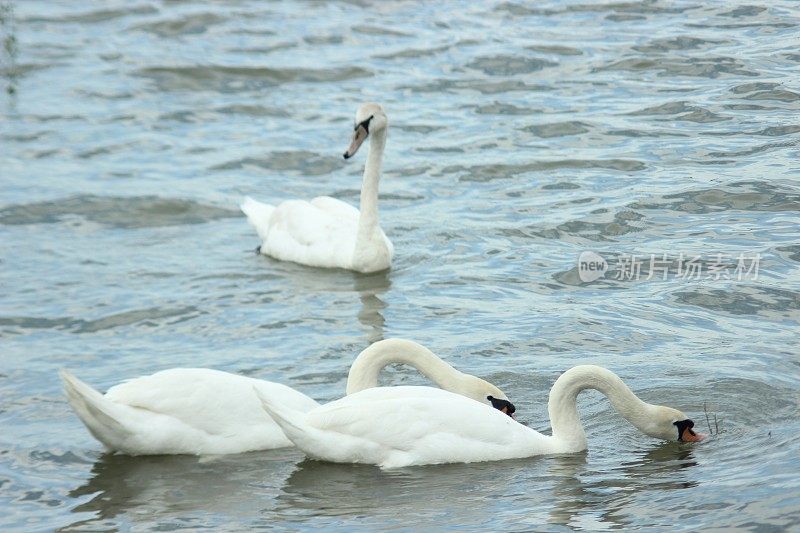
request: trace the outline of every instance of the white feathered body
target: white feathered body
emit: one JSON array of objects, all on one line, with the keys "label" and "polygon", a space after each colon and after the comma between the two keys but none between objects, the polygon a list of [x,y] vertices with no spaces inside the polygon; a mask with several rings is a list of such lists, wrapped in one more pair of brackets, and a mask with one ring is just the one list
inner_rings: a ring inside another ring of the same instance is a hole
[{"label": "white feathered body", "polygon": [[[544,435],[518,423],[503,413],[482,402],[444,390],[428,387],[370,388],[303,413],[259,394],[265,409],[297,447],[312,457],[335,462],[372,464],[387,468],[443,463],[492,461],[552,454],[573,453],[587,449],[586,435],[577,410],[577,396],[583,390],[594,389],[606,396],[619,414],[642,433],[661,440],[696,442],[704,437],[689,431],[694,423],[677,409],[647,403],[638,398],[615,373],[594,365],[578,365],[561,374],[551,389],[548,402],[548,411],[552,426],[553,436]],[[689,425],[681,430],[680,423]]]},{"label": "white feathered body", "polygon": [[259,252],[276,259],[325,268],[340,268],[367,273],[381,271],[390,267],[393,254],[393,245],[378,225],[366,230],[359,228],[360,214],[358,209],[342,201],[322,195],[309,202],[302,200],[284,201],[276,207],[247,198],[241,206],[249,221],[256,229],[262,241]]},{"label": "white feathered body", "polygon": [[[91,433],[109,449],[133,455],[156,454],[224,454],[278,448],[293,445],[280,426],[262,407],[262,401],[302,414],[320,406],[316,401],[287,386],[215,370],[176,368],[137,378],[113,387],[104,395],[64,370],[61,375],[69,403]],[[385,339],[371,345],[359,354],[349,371],[346,392],[350,394],[377,386],[380,370],[391,363],[404,363],[415,367],[437,385],[459,394],[485,402],[487,395],[505,399],[505,394],[493,384],[455,369],[420,344],[403,339]],[[393,397],[391,391],[383,396]]]},{"label": "white feathered body", "polygon": [[281,426],[286,434],[298,448],[313,458],[335,462],[372,464],[385,468],[459,462],[476,462],[527,457],[532,455],[552,453],[556,450],[554,440],[516,422],[510,417],[486,404],[437,388],[413,386],[398,386],[367,389],[303,413],[263,398],[265,408]]},{"label": "white feathered body", "polygon": [[292,446],[280,428],[264,411],[258,396],[267,397],[275,403],[305,412],[319,406],[316,401],[285,385],[209,369],[193,369],[175,368],[125,382],[111,388],[103,395],[67,372],[61,372],[69,402],[91,433],[110,450],[133,455],[162,454],[227,454]]}]

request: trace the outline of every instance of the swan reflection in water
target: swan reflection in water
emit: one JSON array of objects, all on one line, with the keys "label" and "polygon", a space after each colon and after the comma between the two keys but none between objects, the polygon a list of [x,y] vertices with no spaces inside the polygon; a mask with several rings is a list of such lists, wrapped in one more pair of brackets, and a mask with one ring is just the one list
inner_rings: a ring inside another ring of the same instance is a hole
[{"label": "swan reflection in water", "polygon": [[[388,305],[382,297],[391,289],[391,270],[365,274],[338,270],[315,268],[284,262],[269,258],[258,258],[264,260],[271,273],[262,289],[255,293],[265,298],[265,303],[271,304],[279,298],[286,309],[298,309],[300,314],[294,321],[314,319],[317,314],[336,327],[347,328],[351,327],[352,315],[347,312],[353,304],[352,295],[357,295],[360,301],[360,307],[356,313],[357,320],[366,330],[366,340],[370,344],[384,338],[385,319],[383,314]],[[263,327],[270,329],[279,329],[285,327],[283,320]],[[276,279],[282,287],[276,287]]]},{"label": "swan reflection in water", "polygon": [[211,512],[240,519],[247,516],[256,517],[267,501],[277,496],[284,481],[294,468],[294,463],[302,457],[297,451],[289,448],[267,452],[256,452],[225,456],[201,457],[185,455],[166,456],[129,456],[106,453],[101,455],[92,468],[91,477],[82,485],[69,492],[69,496],[82,501],[72,509],[72,513],[93,513],[95,518],[80,523],[111,519],[123,515],[150,515],[153,520],[184,516],[193,511],[206,513]]},{"label": "swan reflection in water", "polygon": [[[547,472],[553,483],[554,504],[549,513],[548,523],[574,527],[605,529],[629,528],[640,522],[642,517],[631,516],[637,505],[632,501],[644,493],[663,494],[668,491],[687,489],[698,485],[687,470],[697,466],[692,447],[682,443],[662,443],[654,448],[637,452],[635,458],[616,465],[612,462],[619,460],[619,454],[610,449],[604,450],[609,456],[601,465],[589,465],[588,452],[553,457]],[[593,455],[596,459],[600,454],[595,449]]]},{"label": "swan reflection in water", "polygon": [[542,472],[542,462],[538,459],[497,463],[449,464],[391,470],[383,470],[371,465],[342,464],[323,462],[307,459],[297,464],[296,470],[288,477],[277,502],[276,512],[309,517],[320,516],[345,520],[350,519],[361,527],[407,526],[413,522],[415,529],[440,528],[445,515],[456,517],[459,528],[471,529],[494,522],[493,517],[507,509],[508,503],[499,497],[514,491],[517,478],[529,472]]},{"label": "swan reflection in water", "polygon": [[696,486],[687,470],[697,465],[691,447],[677,443],[669,443],[635,453],[635,458],[615,465],[621,456],[609,449],[607,459],[595,451],[591,463],[586,453],[494,462],[424,466],[385,471],[373,466],[327,463],[304,459],[297,450],[288,449],[206,458],[190,456],[159,456],[135,457],[103,453],[92,468],[91,478],[68,495],[80,501],[71,512],[95,515],[72,525],[88,527],[125,515],[158,522],[210,512],[239,524],[275,519],[336,521],[352,521],[361,525],[407,525],[412,519],[417,527],[439,527],[447,514],[457,518],[462,528],[498,528],[508,519],[519,527],[535,527],[544,524],[624,528],[637,523],[637,517],[629,515],[636,506],[632,500],[647,492],[657,494]]},{"label": "swan reflection in water", "polygon": [[633,460],[603,471],[591,466],[586,452],[574,454],[482,463],[436,465],[384,471],[374,466],[327,463],[307,459],[299,463],[287,479],[277,500],[275,512],[295,516],[350,517],[363,527],[365,519],[374,521],[374,525],[408,525],[411,516],[417,528],[440,527],[445,514],[457,517],[459,526],[465,529],[502,527],[505,520],[513,521],[516,527],[528,526],[532,528],[546,524],[569,526],[594,524],[602,529],[632,526],[636,521],[635,517],[627,518],[632,498],[643,492],[677,490],[696,486],[686,469],[696,465],[690,447],[675,443],[666,443],[643,453]]},{"label": "swan reflection in water", "polygon": [[359,321],[368,331],[366,335],[369,344],[379,341],[384,339],[384,331],[385,319],[382,313],[388,305],[379,297],[387,292],[391,288],[390,272],[389,270],[372,274],[355,274],[354,279],[354,289],[359,295],[361,306],[357,316]]}]

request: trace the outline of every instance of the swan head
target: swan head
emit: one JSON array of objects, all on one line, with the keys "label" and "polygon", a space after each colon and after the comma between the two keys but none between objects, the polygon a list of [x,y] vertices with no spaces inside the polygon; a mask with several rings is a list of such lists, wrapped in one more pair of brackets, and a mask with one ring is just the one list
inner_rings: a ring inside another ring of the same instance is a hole
[{"label": "swan head", "polygon": [[455,387],[446,387],[451,391],[470,398],[485,404],[488,404],[510,416],[516,411],[515,406],[510,402],[505,394],[495,385],[475,376],[468,374],[461,374]]},{"label": "swan head", "polygon": [[694,442],[699,442],[705,438],[704,434],[698,433],[693,430],[694,422],[679,410],[664,406],[651,406],[652,410],[648,423],[640,429],[649,436],[669,441]]},{"label": "swan head", "polygon": [[514,405],[509,401],[505,399],[499,399],[490,395],[486,397],[491,403],[494,408],[515,419],[514,414],[516,409]]},{"label": "swan head", "polygon": [[343,155],[346,160],[352,157],[370,134],[384,130],[388,124],[388,119],[382,107],[376,103],[367,103],[360,106],[357,111],[355,121],[353,136],[350,145]]}]

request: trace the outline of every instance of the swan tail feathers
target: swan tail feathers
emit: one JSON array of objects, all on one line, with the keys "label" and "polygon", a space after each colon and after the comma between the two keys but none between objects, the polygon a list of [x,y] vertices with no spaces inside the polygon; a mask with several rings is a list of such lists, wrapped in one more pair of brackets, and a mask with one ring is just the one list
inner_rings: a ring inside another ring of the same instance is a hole
[{"label": "swan tail feathers", "polygon": [[93,436],[110,449],[118,449],[116,443],[132,434],[119,419],[121,406],[107,399],[99,392],[70,373],[66,369],[59,372],[68,401],[78,416]]},{"label": "swan tail feathers", "polygon": [[246,215],[249,222],[256,230],[259,236],[262,240],[266,240],[269,230],[270,220],[275,207],[255,200],[247,196],[240,205],[242,212]]},{"label": "swan tail feathers", "polygon": [[292,408],[281,402],[276,401],[256,389],[256,394],[261,401],[261,405],[267,413],[280,427],[288,439],[301,451],[313,459],[334,460],[326,443],[325,432],[309,424],[307,413]]},{"label": "swan tail feathers", "polygon": [[300,448],[298,441],[302,441],[312,428],[308,427],[304,422],[306,418],[306,413],[292,408],[274,400],[263,394],[256,388],[254,388],[255,393],[258,397],[263,408],[272,419],[280,426],[287,438]]}]

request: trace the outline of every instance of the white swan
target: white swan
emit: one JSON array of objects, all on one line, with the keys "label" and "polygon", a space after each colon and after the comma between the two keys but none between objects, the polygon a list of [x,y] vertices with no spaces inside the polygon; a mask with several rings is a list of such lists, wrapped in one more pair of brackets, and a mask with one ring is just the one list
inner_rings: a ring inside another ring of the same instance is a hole
[{"label": "white swan", "polygon": [[260,253],[277,259],[324,268],[341,268],[365,273],[381,271],[390,267],[393,254],[393,246],[380,227],[378,213],[378,189],[382,159],[389,120],[379,104],[363,104],[357,111],[355,129],[350,147],[344,154],[345,159],[352,157],[367,137],[371,138],[369,152],[363,175],[359,210],[339,200],[325,196],[315,198],[309,202],[301,200],[288,200],[275,207],[246,198],[240,207],[256,230],[263,242],[259,248]]},{"label": "white swan", "polygon": [[[313,399],[285,385],[210,369],[175,368],[131,380],[112,387],[103,395],[65,370],[60,372],[69,403],[92,434],[110,450],[132,455],[167,454],[225,454],[292,446],[280,428],[262,409],[259,396],[298,412],[306,412],[319,406]],[[477,377],[458,371],[420,344],[402,339],[387,339],[375,343],[360,353],[350,369],[346,390],[348,394],[377,386],[379,371],[391,363],[403,363],[415,367],[440,387],[485,402],[488,395],[500,398],[507,398],[497,387]]]},{"label": "white swan", "polygon": [[411,387],[371,388],[303,413],[272,401],[269,397],[261,397],[265,409],[280,425],[296,446],[310,457],[333,462],[373,464],[385,468],[444,463],[501,460],[547,454],[571,453],[586,449],[587,441],[577,410],[576,401],[578,393],[585,389],[596,389],[606,395],[619,413],[646,435],[666,440],[698,441],[702,438],[691,429],[694,423],[678,410],[645,403],[633,394],[617,375],[599,366],[583,365],[572,368],[559,377],[550,392],[548,409],[552,425],[552,436],[543,435],[476,401],[431,387]]}]

